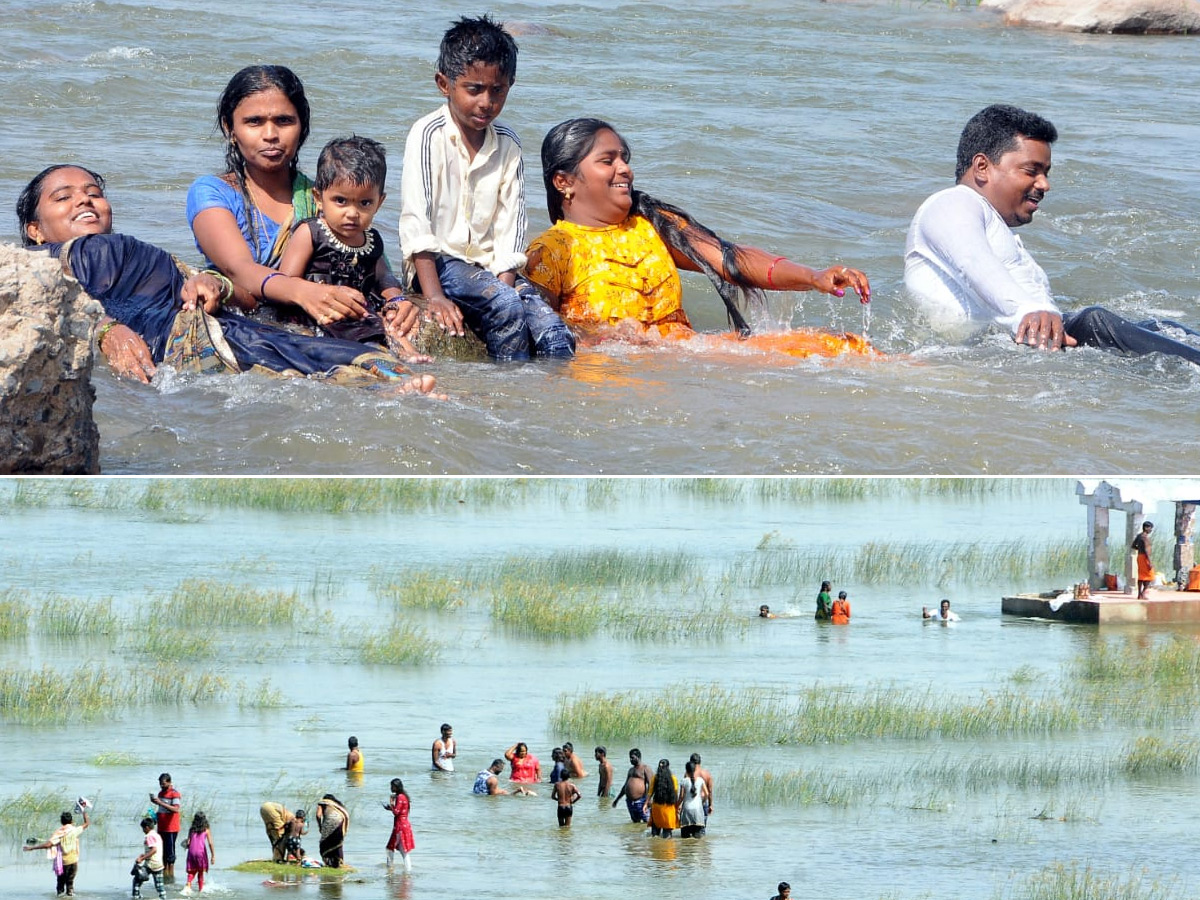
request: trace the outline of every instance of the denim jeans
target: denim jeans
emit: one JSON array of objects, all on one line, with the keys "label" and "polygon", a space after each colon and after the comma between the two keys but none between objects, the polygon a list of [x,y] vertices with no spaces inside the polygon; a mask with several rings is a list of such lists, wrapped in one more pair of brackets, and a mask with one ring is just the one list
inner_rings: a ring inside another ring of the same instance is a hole
[{"label": "denim jeans", "polygon": [[515,288],[511,288],[486,269],[450,256],[441,255],[434,260],[443,291],[461,310],[465,324],[486,344],[488,355],[498,360],[526,360],[532,357],[571,358],[575,350],[575,337],[558,314],[553,311],[530,282],[518,276]]},{"label": "denim jeans", "polygon": [[1093,306],[1064,315],[1064,330],[1082,345],[1115,350],[1138,355],[1156,352],[1180,357],[1194,364],[1200,364],[1200,348],[1176,339],[1163,332],[1164,327],[1179,330],[1189,335],[1197,335],[1196,331],[1170,320],[1150,320],[1134,323],[1105,308]]}]

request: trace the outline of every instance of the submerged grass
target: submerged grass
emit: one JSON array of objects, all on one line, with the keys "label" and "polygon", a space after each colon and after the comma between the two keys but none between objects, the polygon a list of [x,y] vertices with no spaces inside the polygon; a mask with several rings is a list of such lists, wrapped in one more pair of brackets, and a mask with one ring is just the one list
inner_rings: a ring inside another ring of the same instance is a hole
[{"label": "submerged grass", "polygon": [[54,597],[40,608],[37,619],[37,629],[40,634],[58,637],[73,637],[87,635],[114,634],[121,624],[118,616],[112,611],[112,599],[88,600]]},{"label": "submerged grass", "polygon": [[117,671],[103,667],[84,666],[68,671],[19,669],[11,668],[0,669],[0,719],[25,723],[58,722],[92,718],[130,708],[153,705],[218,702],[228,696],[228,685],[225,679],[211,673],[194,673],[183,677],[174,665],[162,663],[157,665]]},{"label": "submerged grass", "polygon": [[1086,566],[1086,546],[1077,540],[1056,543],[996,542],[869,542],[857,547],[804,549],[786,546],[766,535],[755,550],[730,566],[726,577],[735,584],[753,587],[815,583],[849,573],[860,583],[899,585],[947,585],[957,583],[993,583],[1034,578],[1071,579]]},{"label": "submerged grass", "polygon": [[1193,738],[1183,738],[1168,742],[1156,736],[1140,736],[1125,750],[1122,763],[1125,771],[1130,776],[1140,776],[1195,772],[1200,754],[1200,742]]},{"label": "submerged grass", "polygon": [[64,793],[40,792],[26,790],[16,796],[0,800],[0,830],[37,835],[57,827],[58,817],[62,812],[72,808],[74,800]]},{"label": "submerged grass", "polygon": [[540,558],[517,556],[507,558],[500,567],[499,576],[503,579],[512,579],[532,583],[554,582],[588,586],[625,588],[658,585],[682,586],[699,580],[702,570],[699,558],[683,551],[627,550],[615,548],[561,550]]},{"label": "submerged grass", "polygon": [[0,590],[0,640],[6,640],[24,637],[28,634],[32,608],[28,601],[28,592],[11,589]]},{"label": "submerged grass", "polygon": [[465,594],[474,587],[461,579],[439,572],[424,570],[390,570],[376,565],[369,572],[369,584],[377,599],[388,601],[398,608],[446,611],[462,607],[465,603]]},{"label": "submerged grass", "polygon": [[180,662],[181,661],[211,658],[216,652],[212,636],[195,628],[185,628],[166,623],[159,618],[150,618],[136,633],[133,644],[138,652],[157,660]]},{"label": "submerged grass", "polygon": [[511,631],[543,639],[573,639],[594,635],[603,627],[607,617],[607,607],[595,589],[573,584],[540,581],[532,582],[508,576],[493,586],[490,609],[493,621]]},{"label": "submerged grass", "polygon": [[435,662],[443,649],[440,643],[427,635],[423,629],[397,623],[386,632],[370,635],[357,644],[358,659],[363,663],[381,665],[422,665]]},{"label": "submerged grass", "polygon": [[859,692],[816,687],[793,695],[750,688],[733,690],[710,684],[677,686],[655,692],[623,693],[586,692],[571,696],[561,694],[551,715],[551,730],[611,741],[647,737],[674,744],[703,743],[730,746],[836,743],[867,739],[961,739],[1007,736],[1045,735],[1076,730],[1082,726],[1081,712],[1059,698],[1006,691],[982,694],[972,702],[963,698],[895,688],[872,688]]},{"label": "submerged grass", "polygon": [[1183,900],[1188,895],[1177,880],[1164,881],[1152,878],[1145,872],[1132,872],[1127,876],[1107,875],[1094,870],[1090,864],[1081,866],[1077,861],[1069,864],[1055,863],[1009,885],[997,895],[1000,900]]},{"label": "submerged grass", "polygon": [[98,767],[119,767],[144,765],[148,761],[137,757],[130,753],[123,751],[103,751],[94,755],[88,762],[92,765]]},{"label": "submerged grass", "polygon": [[157,618],[183,626],[252,627],[293,625],[305,615],[306,609],[296,592],[266,591],[209,580],[185,579],[168,595],[149,604],[146,612],[148,620]]}]

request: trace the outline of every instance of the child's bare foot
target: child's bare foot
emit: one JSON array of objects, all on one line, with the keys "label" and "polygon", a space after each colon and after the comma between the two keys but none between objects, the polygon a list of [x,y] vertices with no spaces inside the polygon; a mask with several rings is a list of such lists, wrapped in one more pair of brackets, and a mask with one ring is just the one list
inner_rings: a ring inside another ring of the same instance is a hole
[{"label": "child's bare foot", "polygon": [[436,382],[435,376],[429,374],[415,375],[406,381],[401,387],[401,393],[418,393],[428,395],[435,399],[444,400],[448,399],[448,395],[441,393],[433,393]]}]

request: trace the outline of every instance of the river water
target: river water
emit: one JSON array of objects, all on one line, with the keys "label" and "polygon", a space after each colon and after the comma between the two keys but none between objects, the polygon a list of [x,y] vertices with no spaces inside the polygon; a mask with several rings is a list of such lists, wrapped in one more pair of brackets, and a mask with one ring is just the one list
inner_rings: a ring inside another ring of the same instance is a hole
[{"label": "river water", "polygon": [[[852,570],[828,575],[854,602],[850,627],[816,626],[809,613],[816,583],[751,586],[722,576],[773,547],[853,549],[868,541],[1083,543],[1085,516],[1069,482],[1004,484],[976,494],[881,489],[861,499],[786,499],[744,484],[705,493],[683,483],[627,481],[602,491],[579,481],[536,482],[486,498],[478,481],[406,510],[334,514],[237,510],[190,502],[142,503],[146,485],[137,480],[108,484],[98,496],[77,481],[18,497],[14,481],[0,482],[0,572],[18,598],[109,599],[123,624],[112,634],[56,639],[40,631],[0,641],[0,669],[100,667],[123,674],[155,662],[135,653],[137,612],[190,577],[299,593],[306,611],[294,628],[199,631],[214,638],[216,657],[172,662],[183,682],[207,673],[282,692],[284,704],[266,709],[236,702],[117,708],[98,719],[30,726],[6,717],[0,733],[0,812],[22,793],[96,799],[96,827],[86,835],[78,889],[82,896],[119,896],[140,835],[135,824],[159,772],[171,772],[190,813],[202,806],[211,818],[218,865],[210,880],[218,897],[274,897],[258,876],[227,868],[267,852],[256,810],[265,798],[306,806],[326,790],[339,796],[353,812],[346,858],[358,871],[341,883],[302,886],[295,893],[349,900],[372,898],[654,897],[672,900],[770,896],[779,880],[791,881],[798,897],[911,900],[930,896],[988,898],[1054,863],[1090,865],[1097,874],[1125,878],[1132,872],[1195,890],[1200,872],[1191,844],[1200,785],[1194,772],[1020,788],[1001,784],[970,791],[919,773],[944,761],[1011,760],[1013,765],[1115,757],[1132,736],[1196,737],[1193,715],[1151,730],[1085,726],[1057,740],[1035,736],[965,740],[861,740],[835,744],[723,746],[700,735],[674,747],[652,737],[637,741],[651,764],[666,756],[678,768],[697,749],[717,779],[717,808],[704,841],[655,840],[595,796],[595,776],[583,780],[573,827],[560,832],[546,797],[483,799],[469,795],[474,774],[519,739],[548,765],[550,747],[571,737],[590,763],[590,736],[557,734],[548,721],[560,695],[671,688],[673,703],[688,704],[692,684],[795,692],[815,685],[850,695],[874,686],[972,701],[1023,674],[1032,696],[1064,686],[1064,665],[1101,639],[1152,645],[1164,633],[1141,629],[1107,631],[1006,619],[999,612],[1002,592],[1047,587],[1045,578],[1015,576],[997,584],[961,580],[936,588],[937,569],[892,583],[866,584]],[[421,668],[363,664],[352,641],[386,623],[391,609],[371,589],[368,568],[497,571],[507,559],[536,559],[579,548],[628,552],[656,549],[699,560],[699,578],[620,594],[672,619],[717,602],[746,618],[715,641],[644,643],[612,632],[574,639],[568,620],[558,641],[514,634],[491,621],[489,580],[459,608],[402,616],[442,644],[441,658]],[[818,772],[847,784],[915,768],[919,774],[842,806],[817,802],[769,807],[735,795],[731,785],[739,771]],[[49,896],[51,873],[42,855],[18,852],[26,837],[48,834],[56,817],[52,809],[30,822],[0,818],[0,881],[21,896]],[[387,872],[382,861],[391,818],[379,807],[396,775],[411,793],[416,844],[411,876]],[[433,777],[427,753],[442,721],[451,721],[460,744],[456,775]],[[952,629],[922,624],[919,607],[949,594],[964,620]],[[361,783],[337,770],[348,734],[359,736],[367,764]],[[798,616],[766,622],[754,617],[760,602]],[[627,745],[609,748],[620,774]],[[124,764],[101,764],[105,753],[125,753]]]},{"label": "river water", "polygon": [[[1196,106],[1200,67],[1193,40],[1075,35],[1004,28],[996,17],[963,4],[886,0],[731,3],[701,0],[691,4],[499,2],[487,6],[498,18],[525,24],[518,77],[504,117],[524,138],[531,230],[546,227],[537,153],[546,128],[573,115],[600,115],[618,125],[632,145],[638,183],[730,236],[820,265],[843,261],[868,271],[876,289],[870,333],[886,360],[789,363],[761,356],[717,357],[683,350],[586,352],[569,365],[498,366],[442,360],[432,366],[452,400],[440,403],[319,385],[245,378],[163,379],[153,389],[114,380],[102,366],[96,377],[103,469],[109,473],[390,474],[1189,473],[1200,426],[1193,400],[1200,372],[1176,360],[1120,358],[1090,350],[1041,356],[994,334],[959,346],[934,337],[903,295],[901,259],[907,222],[924,196],[951,183],[957,135],[968,116],[990,102],[1013,102],[1046,114],[1060,129],[1050,196],[1022,237],[1048,272],[1065,308],[1100,302],[1133,317],[1156,314],[1199,323],[1197,124],[1182,112]],[[79,160],[107,176],[119,228],[195,260],[183,202],[191,180],[220,166],[221,146],[212,124],[217,96],[233,71],[254,61],[286,62],[304,78],[314,110],[314,129],[301,163],[310,171],[324,141],[353,131],[378,138],[392,151],[391,196],[377,224],[394,241],[401,148],[410,123],[437,104],[432,75],[438,40],[451,18],[476,11],[439,0],[417,5],[297,0],[285,6],[214,0],[203,5],[159,1],[0,4],[0,118],[0,194],[9,208],[28,177],[50,162]],[[858,304],[799,295],[778,297],[766,319],[860,331]],[[694,277],[687,282],[686,308],[700,328],[720,329],[723,317],[715,294]],[[10,218],[0,236],[16,235]]]}]

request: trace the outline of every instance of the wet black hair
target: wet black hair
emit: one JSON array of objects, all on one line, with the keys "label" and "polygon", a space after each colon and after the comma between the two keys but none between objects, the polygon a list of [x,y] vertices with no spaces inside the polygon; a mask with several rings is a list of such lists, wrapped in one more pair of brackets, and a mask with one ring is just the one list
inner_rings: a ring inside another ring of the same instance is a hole
[{"label": "wet black hair", "polygon": [[777,887],[777,891],[781,894],[783,890],[790,890],[791,887],[789,883],[785,882],[780,882]]},{"label": "wet black hair", "polygon": [[838,599],[846,599],[847,597],[847,592],[845,591],[840,591],[838,595]]},{"label": "wet black hair", "polygon": [[968,121],[961,134],[957,149],[955,178],[956,182],[968,171],[975,156],[981,153],[994,163],[1015,147],[1019,136],[1051,144],[1057,140],[1058,135],[1055,126],[1043,117],[1011,105],[995,104],[983,109]]},{"label": "wet black hair", "polygon": [[103,193],[105,189],[105,182],[102,176],[84,166],[72,163],[50,165],[41,171],[27,184],[18,197],[16,208],[20,234],[23,246],[33,246],[36,242],[27,234],[27,226],[37,221],[37,208],[40,202],[45,181],[53,172],[67,168],[76,168],[88,173],[94,180]]},{"label": "wet black hair", "polygon": [[668,760],[664,758],[659,761],[656,773],[652,801],[656,804],[669,804],[674,805],[678,799],[677,791],[673,775],[670,769]]},{"label": "wet black hair", "polygon": [[[696,265],[708,278],[724,302],[730,323],[744,337],[752,331],[740,309],[743,305],[752,304],[765,307],[765,297],[762,290],[743,283],[740,272],[745,259],[741,248],[721,238],[685,211],[636,189],[631,192],[632,202],[630,214],[646,218],[669,248],[677,251]],[[558,174],[578,175],[580,166],[594,146],[597,134],[605,130],[612,131],[620,140],[623,158],[627,161],[632,157],[627,142],[608,122],[595,118],[576,118],[552,127],[543,140],[541,151],[543,180],[547,195],[547,205],[552,224],[563,219],[562,196],[554,185],[554,177]],[[723,274],[712,267],[695,248],[705,244],[721,248]]]},{"label": "wet black hair", "polygon": [[602,746],[598,746],[594,748],[594,753],[598,753],[602,756],[607,756],[607,752],[606,747]]},{"label": "wet black hair", "polygon": [[171,783],[172,780],[170,774],[165,771],[158,776],[158,780],[160,783],[164,782]]},{"label": "wet black hair", "polygon": [[699,766],[701,763],[701,755],[697,752],[693,752],[688,759]]},{"label": "wet black hair", "polygon": [[696,796],[698,789],[696,783],[695,770],[696,772],[697,764],[694,759],[689,759],[685,765],[685,772],[691,779],[690,796]]},{"label": "wet black hair", "polygon": [[372,187],[384,192],[387,172],[386,149],[382,144],[369,138],[353,135],[347,138],[340,138],[329,141],[321,151],[318,161],[314,186],[317,190],[324,191],[338,181],[347,181],[356,186]]},{"label": "wet black hair", "polygon": [[573,743],[568,741],[562,743],[562,749],[566,752],[574,752]]},{"label": "wet black hair", "polygon": [[393,778],[390,783],[390,789],[394,794],[407,796],[407,794],[402,781],[400,778]]},{"label": "wet black hair", "polygon": [[831,582],[826,580],[822,581],[820,590],[823,592],[831,590]]},{"label": "wet black hair", "polygon": [[498,23],[486,15],[476,18],[464,17],[453,23],[443,36],[440,46],[437,67],[438,72],[451,81],[457,80],[473,64],[497,65],[501,73],[511,84],[515,83],[517,63],[518,47],[512,36]]},{"label": "wet black hair", "polygon": [[632,748],[629,752],[629,756],[638,758],[640,761],[641,757],[641,751],[636,748]]},{"label": "wet black hair", "polygon": [[140,827],[144,829],[151,828],[155,827],[155,819],[148,816],[141,818]]},{"label": "wet black hair", "polygon": [[500,768],[498,769],[503,769],[504,765],[504,760],[499,758],[493,760],[492,764],[488,768],[490,770]]},{"label": "wet black hair", "polygon": [[351,750],[358,747],[358,739],[354,736],[350,736],[348,739],[348,746]]},{"label": "wet black hair", "polygon": [[[298,169],[298,153],[310,134],[311,114],[303,83],[289,68],[279,65],[252,65],[239,70],[231,79],[220,95],[217,108],[217,126],[225,138],[225,158],[226,172],[235,176],[248,212],[252,216],[258,212],[246,185],[245,174],[245,160],[236,142],[232,139],[235,111],[239,104],[248,97],[270,90],[279,90],[295,107],[301,128],[296,154],[288,164],[293,180]],[[254,253],[258,256],[258,227],[251,227],[250,232]]]},{"label": "wet black hair", "polygon": [[440,727],[440,732],[444,732],[448,730],[452,730],[452,726],[448,723],[443,723]]},{"label": "wet black hair", "polygon": [[1155,527],[1153,522],[1147,520],[1143,522],[1142,529],[1144,530],[1148,529],[1152,529]]},{"label": "wet black hair", "polygon": [[73,824],[73,814],[69,811],[63,811],[60,816],[60,824],[65,825]]}]

